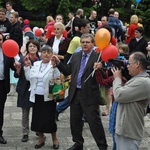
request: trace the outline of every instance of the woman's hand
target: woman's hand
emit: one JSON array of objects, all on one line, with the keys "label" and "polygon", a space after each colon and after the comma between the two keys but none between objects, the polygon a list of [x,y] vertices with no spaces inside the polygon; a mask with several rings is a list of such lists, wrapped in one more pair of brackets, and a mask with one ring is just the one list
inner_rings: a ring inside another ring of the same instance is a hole
[{"label": "woman's hand", "polygon": [[94,68],[93,66],[94,70],[101,69],[102,67],[102,63],[100,62],[95,62],[94,64]]},{"label": "woman's hand", "polygon": [[26,67],[29,66],[31,66],[31,61],[30,61],[28,56],[27,55],[24,59],[24,63]]}]

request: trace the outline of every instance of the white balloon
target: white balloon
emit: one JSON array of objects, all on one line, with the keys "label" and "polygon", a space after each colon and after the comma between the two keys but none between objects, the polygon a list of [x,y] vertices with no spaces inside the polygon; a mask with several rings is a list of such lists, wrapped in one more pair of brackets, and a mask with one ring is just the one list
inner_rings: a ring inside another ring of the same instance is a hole
[{"label": "white balloon", "polygon": [[39,29],[43,32],[41,33],[44,33],[44,29],[42,28]]},{"label": "white balloon", "polygon": [[39,28],[38,27],[34,27],[33,30],[34,35],[35,34],[35,30]]}]

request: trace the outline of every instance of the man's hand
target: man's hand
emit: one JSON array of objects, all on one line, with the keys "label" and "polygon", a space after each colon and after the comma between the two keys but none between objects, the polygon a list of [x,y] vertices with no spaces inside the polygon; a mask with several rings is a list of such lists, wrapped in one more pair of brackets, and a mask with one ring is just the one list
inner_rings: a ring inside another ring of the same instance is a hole
[{"label": "man's hand", "polygon": [[100,62],[95,62],[94,64],[94,68],[93,66],[94,70],[101,69],[102,67],[102,63]]},{"label": "man's hand", "polygon": [[6,34],[5,39],[9,39],[10,37],[11,36],[7,35]]},{"label": "man's hand", "polygon": [[57,63],[61,62],[60,61],[57,54],[53,54],[52,58],[51,56],[51,61],[54,68],[57,64]]},{"label": "man's hand", "polygon": [[115,67],[114,66],[111,70],[113,74],[114,78],[122,78],[122,74],[121,69],[119,69]]}]

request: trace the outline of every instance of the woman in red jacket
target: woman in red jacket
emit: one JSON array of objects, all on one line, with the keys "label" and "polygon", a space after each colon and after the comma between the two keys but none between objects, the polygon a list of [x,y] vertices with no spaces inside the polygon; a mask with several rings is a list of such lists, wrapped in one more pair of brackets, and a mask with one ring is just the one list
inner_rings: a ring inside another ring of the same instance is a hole
[{"label": "woman in red jacket", "polygon": [[135,30],[138,26],[138,16],[136,15],[132,15],[130,19],[130,26],[129,24],[128,30],[126,34],[126,43],[128,44],[130,41],[135,35]]}]

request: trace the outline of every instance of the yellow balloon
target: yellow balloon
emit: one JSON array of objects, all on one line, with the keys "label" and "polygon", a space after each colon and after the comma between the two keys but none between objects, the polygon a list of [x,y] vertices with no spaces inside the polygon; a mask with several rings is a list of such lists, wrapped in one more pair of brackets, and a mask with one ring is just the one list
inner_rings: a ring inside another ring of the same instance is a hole
[{"label": "yellow balloon", "polygon": [[110,32],[106,29],[104,28],[102,28],[98,30],[95,35],[95,42],[97,47],[103,50],[105,47],[109,45],[111,38]]}]

